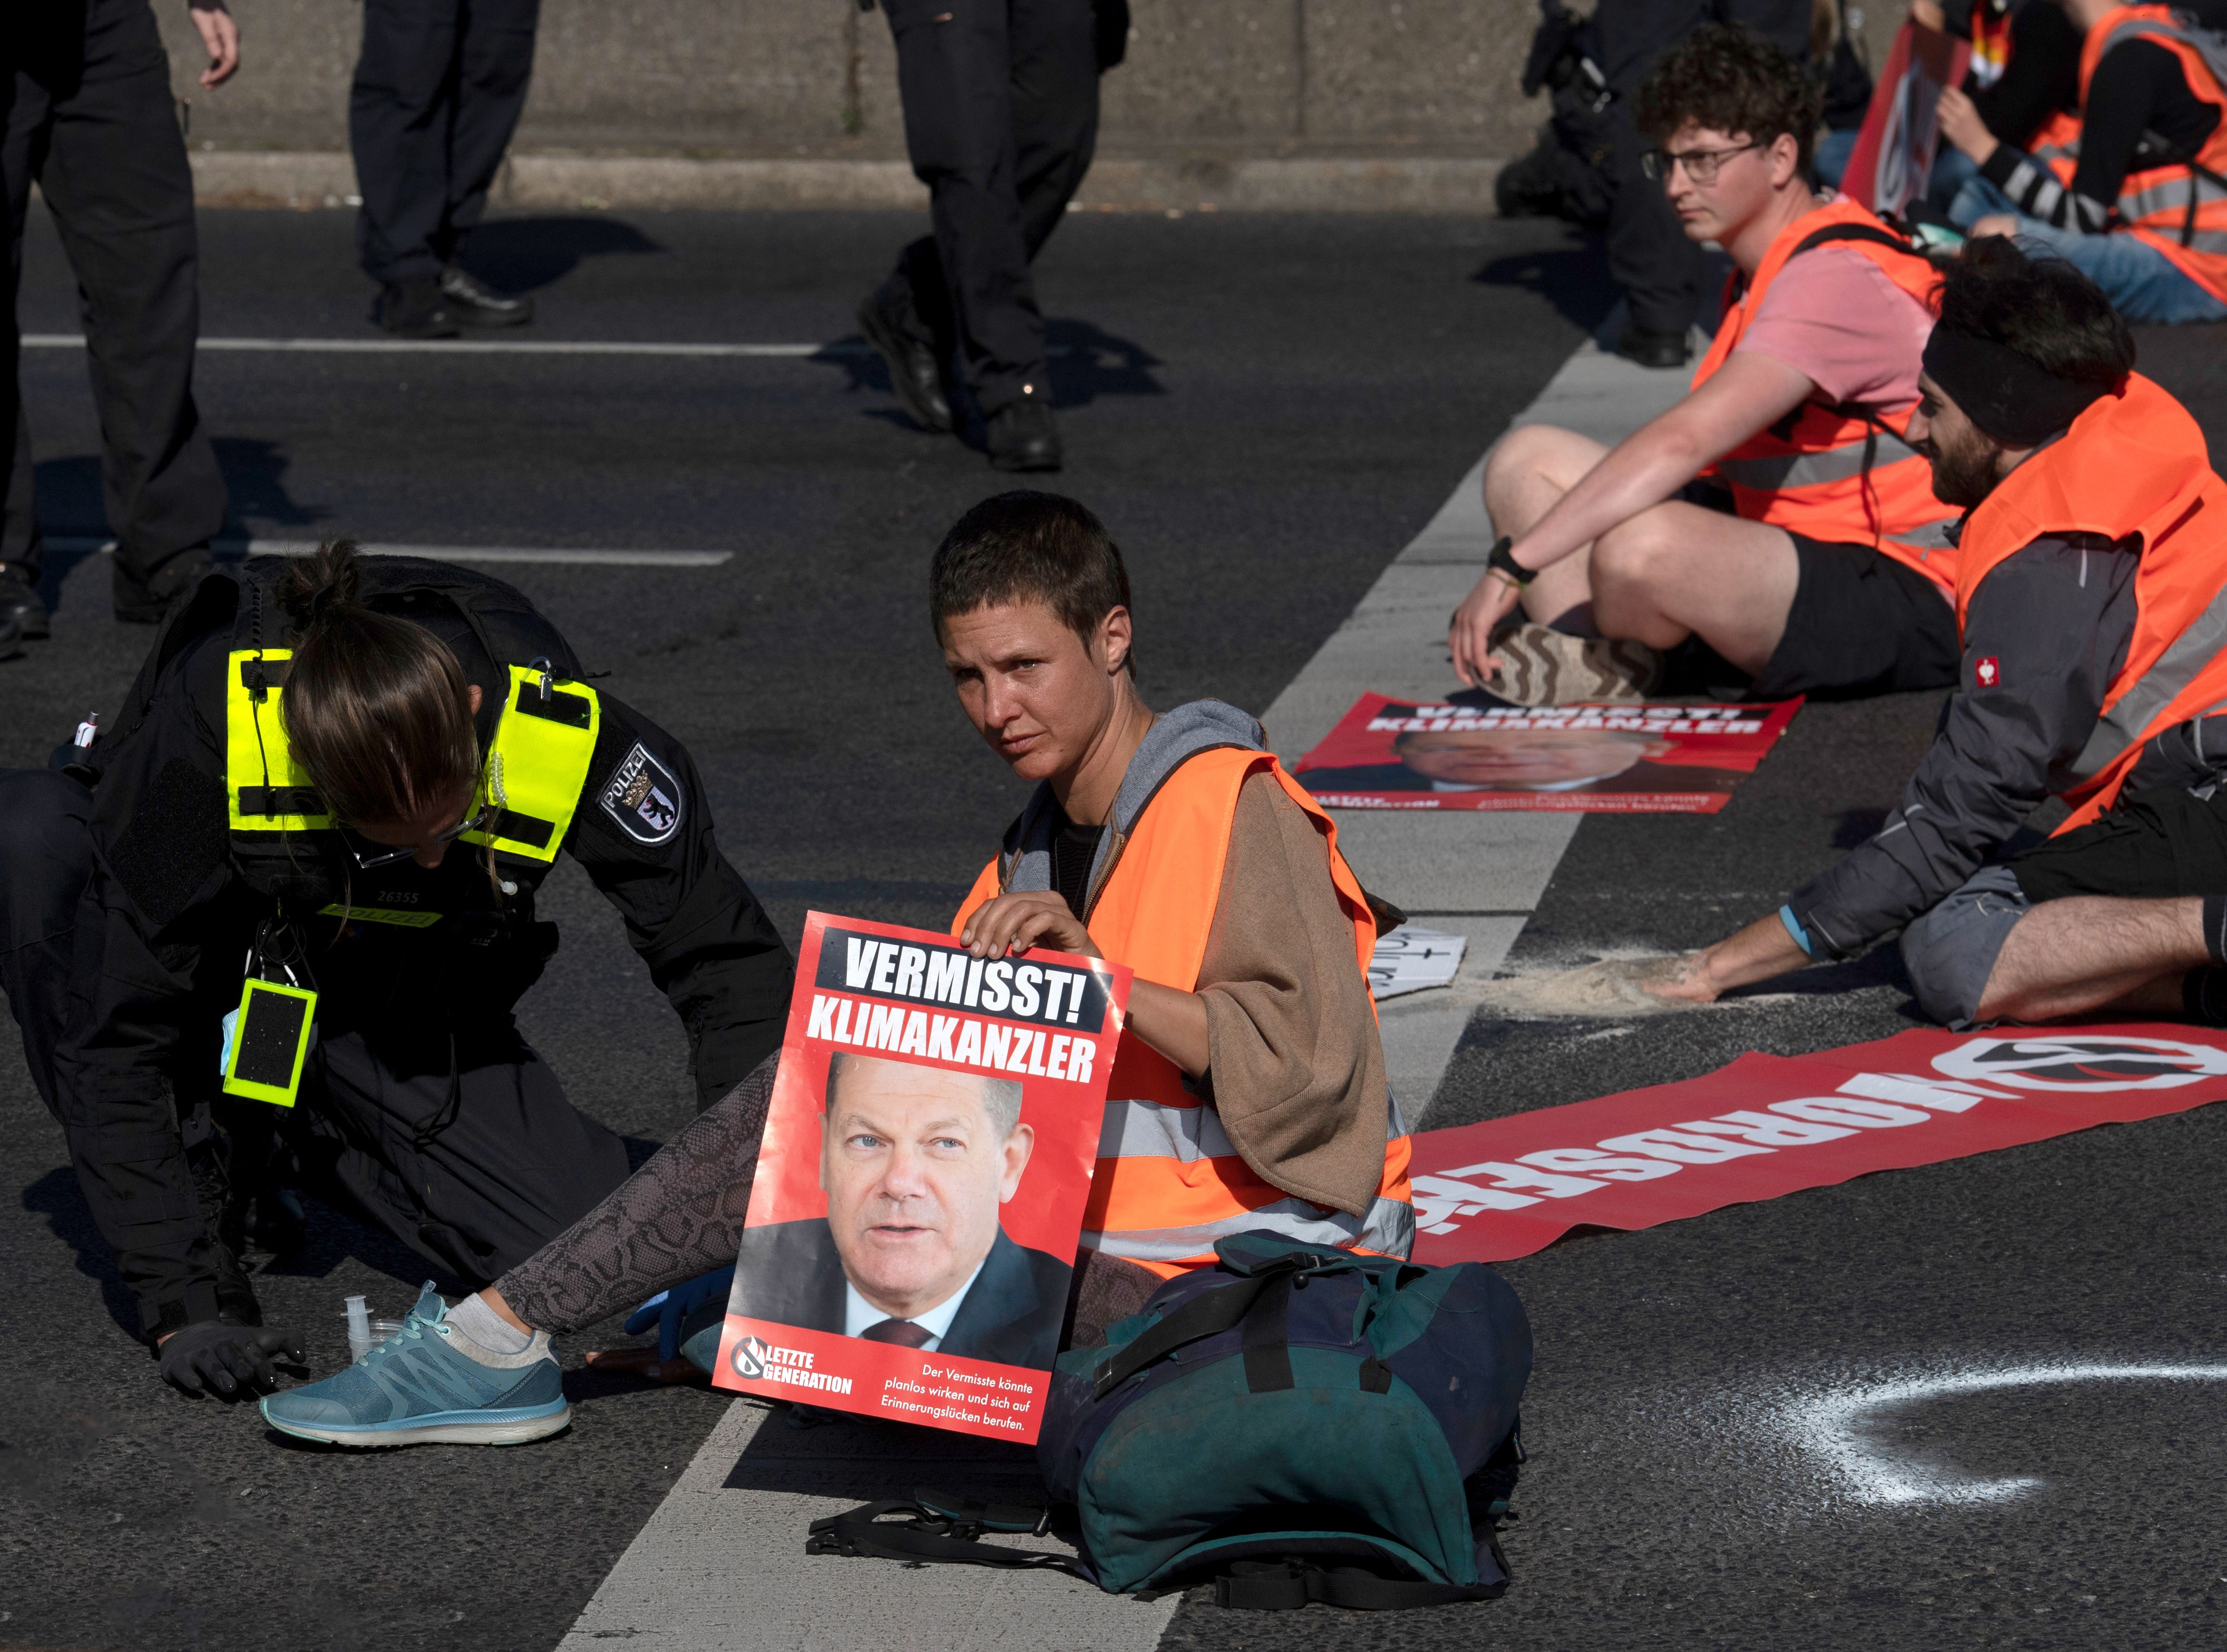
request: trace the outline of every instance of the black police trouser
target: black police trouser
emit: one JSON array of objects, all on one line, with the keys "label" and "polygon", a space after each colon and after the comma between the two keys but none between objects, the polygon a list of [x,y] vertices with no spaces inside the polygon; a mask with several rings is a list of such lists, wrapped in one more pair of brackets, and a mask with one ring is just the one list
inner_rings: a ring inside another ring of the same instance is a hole
[{"label": "black police trouser", "polygon": [[4,178],[10,225],[0,354],[0,442],[9,462],[0,513],[0,558],[36,578],[41,560],[30,439],[20,387],[20,335],[15,321],[30,188],[36,180],[78,281],[92,386],[102,433],[105,510],[124,577],[147,582],[179,554],[201,547],[223,525],[226,490],[191,391],[199,317],[193,181],[170,89],[168,62],[148,0],[17,0],[0,23],[0,176]]},{"label": "black police trouser", "polygon": [[[505,1014],[489,1014],[455,1030],[431,1024],[336,1032],[321,1038],[306,1067],[298,1106],[290,1111],[227,1098],[182,1106],[181,1141],[233,1149],[214,1181],[200,1164],[193,1180],[204,1190],[267,1156],[259,1141],[275,1130],[302,1163],[304,1190],[358,1213],[468,1285],[486,1285],[575,1223],[628,1177],[624,1143],[569,1105],[556,1078]],[[0,974],[41,1098],[68,1131],[80,1185],[104,1234],[127,1231],[145,1219],[118,1191],[132,1176],[106,1177],[98,1128],[78,1129],[55,1079],[54,1054],[80,1000],[71,983],[77,910],[93,872],[87,790],[59,772],[0,770]]]},{"label": "black police trouser", "polygon": [[1684,335],[1700,312],[1706,255],[1686,236],[1659,183],[1644,176],[1640,158],[1652,144],[1637,132],[1634,107],[1639,88],[1663,51],[1702,23],[1719,21],[1743,23],[1778,45],[1801,63],[1808,56],[1811,9],[1809,0],[1600,0],[1594,16],[1605,75],[1618,97],[1610,112],[1615,191],[1606,233],[1611,275],[1626,290],[1632,327],[1650,333]]},{"label": "black police trouser", "polygon": [[909,155],[916,175],[930,189],[935,233],[905,247],[896,274],[947,361],[955,357],[960,376],[987,415],[1043,386],[1044,328],[1029,267],[1087,174],[1094,150],[1099,108],[1095,25],[1092,0],[884,0],[894,35]]},{"label": "black police trouser", "polygon": [[362,201],[357,223],[359,252],[367,273],[381,283],[435,280],[484,214],[487,196],[526,104],[533,55],[539,0],[365,0],[362,44],[348,100],[350,144]]}]

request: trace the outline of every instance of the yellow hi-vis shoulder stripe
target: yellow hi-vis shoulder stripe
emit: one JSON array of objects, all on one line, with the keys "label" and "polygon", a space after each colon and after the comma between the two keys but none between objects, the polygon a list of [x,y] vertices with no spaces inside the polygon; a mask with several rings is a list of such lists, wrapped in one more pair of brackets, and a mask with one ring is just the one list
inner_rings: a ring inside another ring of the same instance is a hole
[{"label": "yellow hi-vis shoulder stripe", "polygon": [[280,714],[280,697],[290,660],[290,649],[234,650],[228,656],[226,681],[227,785],[228,826],[233,832],[290,832],[330,829],[334,824],[308,774],[294,759]]},{"label": "yellow hi-vis shoulder stripe", "polygon": [[499,852],[544,863],[554,862],[586,783],[600,729],[600,703],[595,690],[578,684],[545,687],[545,675],[535,668],[509,666],[509,687],[482,776],[482,801],[497,811],[486,830],[464,833],[463,842],[490,845]]}]

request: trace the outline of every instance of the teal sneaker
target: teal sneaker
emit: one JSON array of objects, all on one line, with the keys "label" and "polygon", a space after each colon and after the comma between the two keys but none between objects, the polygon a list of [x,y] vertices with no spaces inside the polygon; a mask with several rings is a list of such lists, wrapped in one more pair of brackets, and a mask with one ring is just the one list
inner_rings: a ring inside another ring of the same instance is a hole
[{"label": "teal sneaker", "polygon": [[561,1372],[545,1333],[537,1332],[524,1353],[501,1355],[482,1349],[469,1354],[456,1344],[467,1339],[447,1322],[447,1310],[430,1281],[399,1331],[331,1378],[266,1397],[259,1406],[271,1426],[297,1438],[364,1449],[420,1444],[511,1445],[542,1438],[570,1426]]}]

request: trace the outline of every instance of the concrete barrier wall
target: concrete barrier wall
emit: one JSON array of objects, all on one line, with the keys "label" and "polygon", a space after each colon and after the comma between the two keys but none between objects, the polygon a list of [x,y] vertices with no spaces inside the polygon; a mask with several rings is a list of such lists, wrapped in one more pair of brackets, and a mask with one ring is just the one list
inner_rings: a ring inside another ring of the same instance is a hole
[{"label": "concrete barrier wall", "polygon": [[[1133,0],[1128,61],[1105,79],[1102,151],[1112,156],[1509,156],[1522,151],[1544,108],[1520,99],[1516,81],[1537,14],[1535,0]],[[520,154],[571,152],[713,158],[900,160],[904,153],[892,46],[885,17],[846,0],[544,0],[533,85],[518,146]],[[156,0],[195,149],[335,152],[346,147],[346,98],[361,26],[361,6],[348,0],[230,0],[244,32],[244,67],[230,86],[204,92],[194,81],[203,63],[182,0]]]}]

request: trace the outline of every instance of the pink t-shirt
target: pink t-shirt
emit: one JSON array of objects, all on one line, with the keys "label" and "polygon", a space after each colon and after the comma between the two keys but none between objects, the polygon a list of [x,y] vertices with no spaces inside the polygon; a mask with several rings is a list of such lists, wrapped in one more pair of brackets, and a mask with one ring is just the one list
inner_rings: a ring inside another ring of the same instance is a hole
[{"label": "pink t-shirt", "polygon": [[1802,254],[1789,263],[1771,285],[1734,351],[1755,351],[1792,367],[1816,385],[1822,400],[1898,408],[1916,399],[1922,353],[1935,319],[1926,306],[1901,289],[1861,252],[1828,245]]}]

